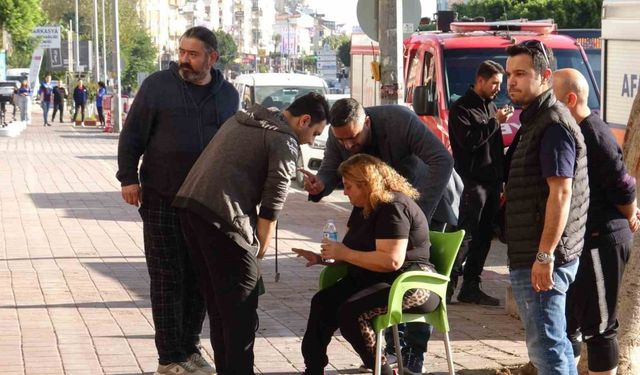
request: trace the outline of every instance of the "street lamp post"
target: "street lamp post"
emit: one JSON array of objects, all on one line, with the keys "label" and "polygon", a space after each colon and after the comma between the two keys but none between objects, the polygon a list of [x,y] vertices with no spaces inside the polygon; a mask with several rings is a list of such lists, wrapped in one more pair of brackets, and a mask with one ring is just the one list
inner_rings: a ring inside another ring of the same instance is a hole
[{"label": "street lamp post", "polygon": [[99,45],[99,30],[98,15],[98,11],[97,0],[94,0],[94,28],[93,26],[94,34],[95,56],[95,67],[94,71],[95,75],[95,80],[98,81],[100,80],[100,68]]},{"label": "street lamp post", "polygon": [[103,58],[103,67],[104,79],[105,85],[108,81],[108,73],[106,57],[106,19],[105,4],[105,0],[101,0],[102,4],[101,3],[102,9],[102,44],[103,52],[102,50]]},{"label": "street lamp post", "polygon": [[76,67],[75,72],[79,72],[80,61],[79,42],[79,19],[78,0],[75,0],[75,17],[76,39],[75,44],[76,48],[75,50],[76,54],[75,59]]},{"label": "street lamp post", "polygon": [[122,128],[122,112],[121,89],[121,77],[120,54],[119,31],[119,5],[118,0],[113,0],[114,36],[114,53],[115,59],[114,63],[115,71],[114,93],[116,102],[115,109],[116,109],[114,119],[114,131],[119,132]]}]

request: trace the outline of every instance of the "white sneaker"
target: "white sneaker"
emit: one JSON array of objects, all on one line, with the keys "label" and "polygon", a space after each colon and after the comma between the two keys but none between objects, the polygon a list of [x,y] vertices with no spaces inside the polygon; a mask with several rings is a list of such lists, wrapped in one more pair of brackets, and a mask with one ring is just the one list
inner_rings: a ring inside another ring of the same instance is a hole
[{"label": "white sneaker", "polygon": [[204,372],[199,370],[195,365],[190,362],[180,362],[176,363],[172,363],[167,365],[158,365],[157,371],[153,375],[208,375]]},{"label": "white sneaker", "polygon": [[85,127],[85,126],[84,122],[81,122],[81,127]]},{"label": "white sneaker", "polygon": [[212,375],[216,373],[215,369],[212,365],[208,363],[202,355],[198,353],[193,353],[188,359],[188,361],[200,370],[208,375]]}]

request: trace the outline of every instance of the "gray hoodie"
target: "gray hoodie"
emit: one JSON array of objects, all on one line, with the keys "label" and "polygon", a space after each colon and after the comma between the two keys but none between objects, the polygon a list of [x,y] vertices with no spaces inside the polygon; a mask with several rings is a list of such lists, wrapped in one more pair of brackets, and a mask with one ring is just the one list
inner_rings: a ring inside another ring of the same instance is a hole
[{"label": "gray hoodie", "polygon": [[296,135],[281,112],[270,110],[256,104],[248,111],[239,111],[224,124],[199,157],[179,190],[173,203],[174,207],[188,210],[200,216],[227,234],[239,245],[249,251],[257,252],[259,244],[254,232],[258,216],[270,220],[275,220],[285,201],[292,176],[294,176],[299,152],[299,145]]}]

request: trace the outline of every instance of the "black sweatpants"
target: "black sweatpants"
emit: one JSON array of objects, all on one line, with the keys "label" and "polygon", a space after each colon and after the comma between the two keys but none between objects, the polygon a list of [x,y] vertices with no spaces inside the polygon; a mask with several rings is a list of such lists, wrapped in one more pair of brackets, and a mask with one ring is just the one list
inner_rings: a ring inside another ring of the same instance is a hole
[{"label": "black sweatpants", "polygon": [[104,126],[105,122],[103,107],[101,106],[96,106],[98,114],[98,118],[100,123],[100,125]]},{"label": "black sweatpants", "polygon": [[61,123],[63,122],[64,104],[63,102],[55,103],[54,101],[53,108],[53,112],[51,120],[52,122],[53,120],[54,122],[57,111],[59,111],[59,118]]},{"label": "black sweatpants", "polygon": [[253,350],[258,319],[257,313],[259,272],[256,257],[237,244],[212,224],[204,220],[200,216],[181,209],[180,214],[183,231],[192,252],[192,257],[202,291],[205,296],[210,322],[212,344],[217,372],[222,375],[253,375],[254,355]]},{"label": "black sweatpants", "polygon": [[[369,324],[373,317],[386,313],[391,284],[381,282],[367,286],[360,283],[348,275],[333,285],[316,293],[312,299],[307,327],[302,343],[302,352],[306,368],[306,373],[312,375],[321,374],[328,363],[327,348],[335,331],[339,328],[343,336],[353,347],[360,357],[367,368],[374,368],[375,362],[375,352],[370,348],[375,347],[375,335],[372,344],[370,335],[365,335],[362,328],[363,320],[367,320]],[[439,297],[431,292],[425,303],[411,307],[410,312],[429,312],[435,310],[440,302]]]},{"label": "black sweatpants", "polygon": [[464,281],[475,281],[479,282],[490,247],[493,236],[493,225],[499,206],[500,186],[496,184],[487,184],[465,179],[463,192],[460,204],[460,216],[457,228],[467,231],[457,256],[451,275],[452,279],[464,274]]},{"label": "black sweatpants", "polygon": [[171,363],[185,361],[192,353],[199,353],[199,337],[206,312],[203,298],[201,295],[181,228],[179,217],[175,209],[171,207],[171,201],[147,190],[143,189],[142,205],[139,210],[143,223],[145,255],[150,279],[150,294],[155,332],[155,342],[159,357],[159,363],[165,365]]},{"label": "black sweatpants", "polygon": [[611,370],[617,366],[619,354],[617,335],[618,328],[617,315],[617,301],[625,267],[628,261],[634,243],[630,241],[620,244],[614,244],[597,237],[586,241],[575,280],[571,285],[567,293],[566,307],[567,327],[568,336],[574,347],[574,352],[576,356],[580,355],[581,342],[586,342],[588,351],[588,366],[590,371],[598,372]]}]

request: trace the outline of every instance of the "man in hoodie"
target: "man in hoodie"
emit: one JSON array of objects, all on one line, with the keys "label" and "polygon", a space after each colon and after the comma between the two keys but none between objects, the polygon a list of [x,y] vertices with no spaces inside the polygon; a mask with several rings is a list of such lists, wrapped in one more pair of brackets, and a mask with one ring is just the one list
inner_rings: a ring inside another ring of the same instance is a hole
[{"label": "man in hoodie", "polygon": [[286,199],[291,179],[295,174],[300,144],[311,144],[316,136],[321,135],[330,109],[324,97],[316,93],[309,93],[297,99],[282,113],[256,104],[248,112],[240,111],[225,124],[194,165],[177,194],[173,206],[181,209],[180,218],[202,289],[206,296],[211,329],[211,339],[217,371],[226,375],[239,375],[254,374],[253,367],[254,360],[253,347],[258,319],[256,311],[258,300],[259,261],[264,255],[275,230],[275,223]]},{"label": "man in hoodie", "polygon": [[[229,82],[225,81],[220,71],[213,68],[218,58],[216,37],[211,31],[203,27],[194,27],[187,30],[180,39],[179,64],[171,63],[169,69],[155,73],[145,79],[128,114],[127,119],[119,140],[117,177],[121,182],[123,199],[129,204],[138,206],[143,222],[145,253],[151,283],[150,292],[155,330],[155,341],[159,356],[158,374],[196,374],[213,373],[213,368],[204,361],[199,350],[199,335],[205,315],[205,305],[193,269],[177,211],[171,207],[171,203],[192,166],[223,123],[235,113],[239,104],[238,94]],[[138,177],[138,162],[143,153],[144,157]]]}]

